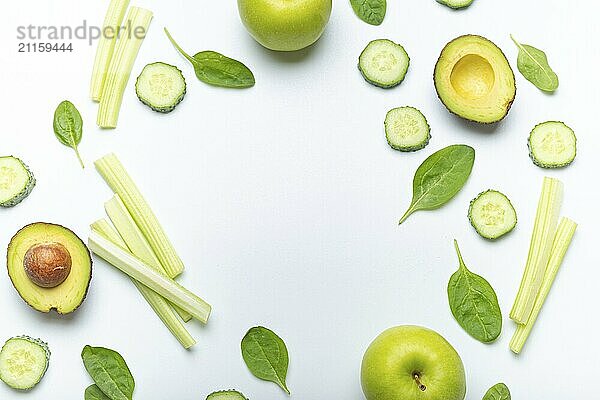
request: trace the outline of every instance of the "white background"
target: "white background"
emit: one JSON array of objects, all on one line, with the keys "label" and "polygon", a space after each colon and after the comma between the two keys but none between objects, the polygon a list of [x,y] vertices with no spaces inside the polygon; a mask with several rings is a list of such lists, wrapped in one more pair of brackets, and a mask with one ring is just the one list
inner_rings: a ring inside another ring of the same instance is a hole
[{"label": "white background", "polygon": [[[95,49],[82,40],[73,40],[73,54],[17,54],[16,26],[101,24],[108,1],[27,0],[5,3],[0,18],[1,49],[0,154],[21,156],[34,171],[39,183],[29,198],[16,208],[0,210],[0,246],[5,248],[13,234],[26,223],[44,221],[63,224],[86,239],[89,223],[103,216],[103,202],[112,195],[91,164],[107,152],[116,152],[140,186],[188,266],[180,281],[209,301],[215,309],[208,326],[189,324],[199,344],[189,352],[181,348],[124,275],[97,258],[87,300],[77,312],[65,317],[35,312],[20,299],[5,273],[0,276],[0,341],[25,333],[49,341],[53,356],[45,379],[29,394],[19,394],[0,384],[0,399],[81,399],[90,381],[79,356],[84,344],[112,347],[124,356],[136,378],[136,400],[201,399],[214,390],[236,387],[252,399],[281,399],[287,397],[276,385],[253,378],[242,361],[239,344],[248,327],[265,324],[286,340],[290,355],[288,382],[294,399],[363,399],[358,378],[362,354],[372,339],[385,328],[401,324],[420,324],[437,330],[458,349],[468,374],[468,399],[479,400],[490,385],[504,380],[516,399],[594,398],[600,363],[597,316],[599,268],[594,252],[598,247],[598,81],[598,8],[595,1],[477,0],[467,11],[453,12],[432,0],[390,1],[385,23],[375,28],[356,19],[347,1],[336,1],[327,31],[315,47],[295,54],[278,54],[263,49],[250,38],[240,22],[235,1],[131,1],[154,11],[156,15],[133,70],[133,79],[145,64],[159,60],[180,66],[188,81],[188,95],[174,113],[159,116],[137,100],[130,80],[117,130],[103,131],[95,127],[97,105],[88,100],[88,85]],[[466,123],[449,114],[437,99],[432,81],[433,66],[444,43],[464,33],[484,34],[505,51],[517,75],[517,98],[506,121],[489,127]],[[522,275],[542,176],[561,178],[566,188],[562,212],[581,224],[538,323],[521,356],[516,357],[507,348],[514,327],[507,316]],[[505,317],[505,328],[498,342],[485,346],[465,334],[453,319],[447,303],[446,284],[457,265],[451,239],[458,238],[467,264],[495,286]],[[419,164],[432,152],[452,143],[468,143],[477,150],[476,165],[466,186],[452,202],[437,211],[415,213],[400,228],[396,222],[410,202],[412,175]],[[247,90],[212,88],[196,80],[190,65],[171,47],[161,29],[165,25],[189,53],[210,48],[244,61],[256,74],[257,86]],[[405,45],[412,62],[405,82],[390,91],[373,87],[364,82],[356,68],[357,56],[369,40],[386,37]],[[536,122],[564,119],[579,135],[576,163],[563,170],[549,171],[535,167],[528,158],[526,138]],[[466,217],[469,200],[487,188],[497,188],[511,197],[520,218],[516,230],[497,242],[483,241],[470,226]],[[409,155],[391,150],[383,137],[383,119],[387,109],[403,105],[419,107],[431,123],[433,139],[426,149]],[[546,50],[562,84],[554,96],[541,93],[516,71],[516,50],[508,34]],[[72,151],[58,143],[52,133],[52,114],[62,99],[74,101],[85,119],[84,136],[80,149],[87,169],[81,170]]]}]

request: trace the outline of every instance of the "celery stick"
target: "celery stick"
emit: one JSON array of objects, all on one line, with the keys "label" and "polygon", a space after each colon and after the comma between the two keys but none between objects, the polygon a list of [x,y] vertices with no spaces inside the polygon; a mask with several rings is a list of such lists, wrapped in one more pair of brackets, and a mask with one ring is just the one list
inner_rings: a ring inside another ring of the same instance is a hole
[{"label": "celery stick", "polygon": [[174,248],[150,207],[133,181],[116,156],[112,153],[103,157],[95,162],[96,168],[103,178],[115,193],[119,195],[133,219],[147,240],[158,259],[169,277],[174,278],[180,274],[183,270],[183,263]]},{"label": "celery stick", "polygon": [[527,322],[532,311],[536,297],[540,289],[550,254],[552,243],[556,230],[562,200],[563,184],[558,180],[553,178],[545,177],[543,182],[541,195],[539,201],[525,269],[517,295],[509,317],[516,322],[522,324]]},{"label": "celery stick", "polygon": [[[119,196],[115,194],[113,198],[105,203],[105,208],[106,212],[119,234],[125,242],[127,247],[132,254],[162,274],[167,276],[162,266],[145,238],[139,228],[135,223]],[[175,310],[184,321],[187,322],[192,318],[190,314],[174,305]]]},{"label": "celery stick", "polygon": [[90,89],[90,97],[95,101],[99,101],[102,93],[108,68],[109,67],[117,40],[117,33],[129,4],[129,0],[111,0],[103,23],[102,32],[98,42],[93,68]]},{"label": "celery stick", "polygon": [[120,32],[120,36],[118,40],[109,66],[106,75],[105,81],[100,100],[100,104],[97,117],[97,125],[102,128],[116,128],[124,92],[128,82],[135,60],[151,21],[153,15],[151,11],[137,7],[131,7],[124,22],[124,28]]},{"label": "celery stick", "polygon": [[[133,279],[131,280],[160,319],[181,344],[184,348],[188,349],[196,344],[196,342],[186,329],[182,323],[177,317],[173,310],[164,298],[145,286]],[[111,225],[107,220],[103,219],[95,222],[91,225],[92,231],[112,242],[126,250],[127,246],[117,231]]]},{"label": "celery stick", "polygon": [[119,246],[95,232],[92,232],[88,240],[88,246],[92,252],[134,279],[143,284],[162,296],[167,300],[188,312],[195,318],[204,323],[207,323],[211,310],[211,306],[203,300],[172,280],[157,272],[152,268]]},{"label": "celery stick", "polygon": [[91,230],[98,233],[115,244],[123,248],[123,249],[127,249],[127,245],[119,234],[109,221],[105,219],[101,219],[96,221],[90,225]]},{"label": "celery stick", "polygon": [[510,348],[514,353],[519,354],[531,332],[544,303],[549,293],[577,227],[577,224],[569,219],[563,217],[560,222],[553,242],[551,254],[539,293],[537,297],[530,317],[526,324],[519,324],[510,342]]}]

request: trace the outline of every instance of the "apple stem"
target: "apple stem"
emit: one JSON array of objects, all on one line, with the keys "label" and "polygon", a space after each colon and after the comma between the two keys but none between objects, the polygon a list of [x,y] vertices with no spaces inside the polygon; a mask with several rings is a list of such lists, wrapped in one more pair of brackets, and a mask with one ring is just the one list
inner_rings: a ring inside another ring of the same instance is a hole
[{"label": "apple stem", "polygon": [[418,373],[414,373],[413,376],[413,377],[415,381],[418,386],[419,389],[424,392],[425,390],[426,392],[426,386],[422,383],[420,379],[420,375]]}]

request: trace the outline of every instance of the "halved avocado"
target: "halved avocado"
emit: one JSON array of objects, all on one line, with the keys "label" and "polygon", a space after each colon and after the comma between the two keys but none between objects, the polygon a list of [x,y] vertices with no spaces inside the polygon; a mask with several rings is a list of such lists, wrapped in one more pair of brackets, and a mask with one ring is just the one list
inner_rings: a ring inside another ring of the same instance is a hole
[{"label": "halved avocado", "polygon": [[15,288],[24,301],[33,308],[41,312],[48,312],[53,309],[62,314],[72,313],[85,299],[92,275],[92,262],[89,250],[81,239],[70,230],[60,225],[39,222],[25,226],[14,235],[8,246],[7,259],[8,274]]},{"label": "halved avocado", "polygon": [[435,66],[434,77],[434,82],[438,96],[449,111],[465,119],[481,123],[493,123],[502,120],[507,114],[514,100],[516,93],[515,76],[504,54],[494,43],[483,37],[475,35],[465,35],[457,38],[448,43],[442,51]]}]

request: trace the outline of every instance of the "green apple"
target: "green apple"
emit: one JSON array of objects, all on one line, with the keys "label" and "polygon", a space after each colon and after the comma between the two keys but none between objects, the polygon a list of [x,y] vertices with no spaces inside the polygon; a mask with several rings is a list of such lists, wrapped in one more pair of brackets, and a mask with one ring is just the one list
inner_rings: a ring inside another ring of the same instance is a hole
[{"label": "green apple", "polygon": [[266,48],[279,51],[295,51],[306,47],[317,41],[322,34],[329,19],[332,8],[332,0],[238,0],[238,7],[241,19],[251,36]]},{"label": "green apple", "polygon": [[429,329],[417,326],[398,326],[385,331],[374,340],[367,350],[362,361],[361,376],[362,388],[367,400],[463,400],[466,393],[466,381],[464,367],[458,354],[452,346],[439,334]]}]

